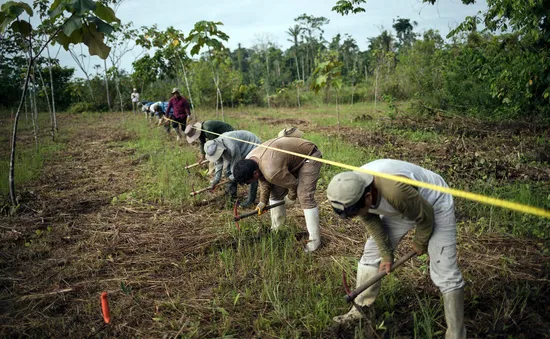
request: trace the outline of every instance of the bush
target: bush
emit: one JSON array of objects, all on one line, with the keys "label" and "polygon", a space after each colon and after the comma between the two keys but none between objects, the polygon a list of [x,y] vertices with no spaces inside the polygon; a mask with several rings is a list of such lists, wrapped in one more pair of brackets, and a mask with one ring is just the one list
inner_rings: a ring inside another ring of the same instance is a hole
[{"label": "bush", "polygon": [[71,104],[67,110],[68,113],[72,113],[74,114],[87,112],[91,112],[98,111],[98,106],[92,103],[84,102],[76,102],[78,103]]}]

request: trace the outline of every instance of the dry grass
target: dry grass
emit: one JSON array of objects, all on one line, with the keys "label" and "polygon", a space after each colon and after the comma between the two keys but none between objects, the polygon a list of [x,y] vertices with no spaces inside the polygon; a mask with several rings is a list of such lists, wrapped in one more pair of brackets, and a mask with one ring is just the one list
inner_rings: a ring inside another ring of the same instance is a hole
[{"label": "dry grass", "polygon": [[[258,321],[276,311],[274,304],[259,296],[245,297],[245,289],[255,287],[253,283],[270,279],[259,271],[242,270],[234,266],[235,276],[227,278],[227,268],[223,263],[222,254],[247,244],[261,244],[259,239],[268,237],[267,220],[251,219],[243,225],[243,231],[237,233],[231,220],[231,212],[216,200],[208,204],[163,205],[134,199],[112,204],[113,197],[135,189],[142,179],[143,161],[135,162],[141,155],[119,144],[138,137],[135,133],[117,129],[118,115],[105,116],[92,124],[71,129],[66,150],[46,163],[42,177],[26,188],[25,201],[17,217],[0,219],[0,334],[5,337],[190,337],[263,337],[276,336],[297,323],[289,315],[284,322],[273,321],[271,325],[259,325]],[[459,252],[460,264],[467,281],[467,327],[474,338],[524,333],[524,337],[538,337],[549,320],[548,301],[550,293],[547,244],[537,239],[516,238],[497,233],[479,235],[467,220],[460,224]],[[349,269],[360,255],[364,241],[363,226],[357,221],[341,221],[334,216],[327,203],[320,205],[324,245],[312,258],[322,266]],[[440,296],[423,268],[427,263],[425,259],[414,259],[397,274],[402,288],[396,292],[395,313],[384,319],[389,326],[394,322],[395,334],[407,335],[413,326],[410,313],[419,307],[412,294],[419,293],[425,298],[437,300]],[[99,307],[99,295],[103,290],[109,293],[113,324],[104,328]],[[299,336],[322,336],[326,328],[309,329],[298,326],[294,333]],[[289,219],[296,225],[303,225],[303,216],[297,207],[289,211]],[[322,272],[306,272],[312,284],[321,285],[326,282]],[[297,250],[303,241],[304,229],[291,233]],[[77,117],[62,116],[62,125],[75,124]],[[345,307],[343,303],[329,307],[332,317]],[[238,303],[229,288],[232,283],[242,296]],[[400,246],[398,253],[407,252],[410,236]],[[339,295],[344,293],[337,287],[325,293]],[[324,192],[317,192],[317,201],[325,201]],[[379,306],[385,307],[386,300],[382,297]],[[358,132],[351,127],[347,132]]]}]

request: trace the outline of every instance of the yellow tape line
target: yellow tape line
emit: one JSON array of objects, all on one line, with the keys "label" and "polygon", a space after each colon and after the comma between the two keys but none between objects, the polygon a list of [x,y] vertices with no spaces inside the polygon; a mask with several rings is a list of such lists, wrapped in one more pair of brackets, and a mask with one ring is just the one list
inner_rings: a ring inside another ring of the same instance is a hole
[{"label": "yellow tape line", "polygon": [[[546,218],[550,218],[550,211],[544,209],[518,203],[490,197],[479,194],[423,182],[403,177],[374,171],[333,161],[301,154],[268,146],[247,141],[225,135],[224,137],[230,139],[246,143],[292,155],[338,167],[354,171],[370,174],[374,176],[384,178],[419,187],[430,189],[444,193],[489,205],[495,206]],[[220,134],[194,127],[192,127],[198,130],[220,136]],[[168,120],[180,124],[182,123],[166,118]]]}]

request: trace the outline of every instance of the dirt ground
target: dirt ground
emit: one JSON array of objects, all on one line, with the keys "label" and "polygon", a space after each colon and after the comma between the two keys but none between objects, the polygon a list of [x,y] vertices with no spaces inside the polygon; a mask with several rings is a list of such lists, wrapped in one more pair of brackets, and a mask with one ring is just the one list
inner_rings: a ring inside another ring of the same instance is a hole
[{"label": "dirt ground", "polygon": [[[181,311],[171,306],[176,302],[171,291],[179,290],[179,296],[199,323],[208,324],[217,320],[205,304],[211,292],[219,284],[207,262],[210,253],[235,241],[217,227],[221,219],[210,217],[220,210],[220,205],[170,207],[138,201],[113,204],[113,198],[139,185],[141,167],[132,149],[121,148],[118,143],[138,136],[116,128],[115,117],[107,115],[95,125],[77,127],[72,131],[65,149],[46,162],[40,178],[21,189],[21,207],[16,217],[0,216],[0,336],[8,337],[172,337],[186,333],[187,324]],[[545,337],[550,319],[550,290],[548,266],[550,256],[540,239],[520,239],[502,235],[476,235],[463,232],[461,236],[460,263],[471,289],[467,293],[470,300],[467,306],[467,325],[472,337],[505,337],[509,335],[527,338]],[[450,182],[471,176],[480,177],[488,173],[507,180],[549,181],[549,167],[541,165],[550,155],[549,148],[532,141],[541,136],[549,138],[548,131],[532,126],[498,126],[476,125],[475,134],[470,135],[472,129],[446,121],[429,123],[404,120],[391,124],[394,130],[432,129],[448,136],[448,141],[441,145],[408,142],[390,133],[352,128],[324,128],[326,132],[361,146],[387,147],[393,155],[406,154],[422,163],[426,154],[432,155],[442,170],[453,168],[456,175]],[[344,233],[337,233],[328,228],[322,231],[327,243],[317,255],[328,258],[335,254],[357,255],[361,245],[350,247],[350,241],[360,245],[362,232],[359,224],[349,223]],[[491,324],[494,307],[514,301],[516,291],[525,285],[533,290],[524,309],[505,307],[510,313],[503,324]],[[112,310],[119,317],[112,326],[104,327],[99,306],[99,296],[102,291],[109,292]],[[178,319],[180,331],[162,328],[154,320],[156,315]],[[428,277],[424,276],[418,282],[418,289],[425,289],[438,296]],[[234,330],[238,337],[260,337],[243,326]],[[77,116],[62,116],[60,125],[76,124]],[[303,129],[324,130],[303,119],[298,122]],[[518,153],[528,160],[517,166]],[[289,122],[265,119],[267,123],[284,124]],[[132,297],[131,289],[140,291],[140,298]],[[200,336],[215,337],[216,333],[206,332]]]}]

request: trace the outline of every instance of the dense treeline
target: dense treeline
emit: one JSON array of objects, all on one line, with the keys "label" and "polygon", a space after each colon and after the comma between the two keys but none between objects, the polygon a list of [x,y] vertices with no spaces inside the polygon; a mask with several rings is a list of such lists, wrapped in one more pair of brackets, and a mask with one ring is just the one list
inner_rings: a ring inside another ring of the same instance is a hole
[{"label": "dense treeline", "polygon": [[[420,33],[415,31],[416,23],[404,18],[395,18],[392,29],[384,30],[378,36],[368,38],[368,50],[361,51],[355,38],[347,34],[335,36],[327,40],[323,30],[329,23],[328,19],[304,14],[297,17],[286,33],[291,46],[284,51],[268,35],[260,36],[252,47],[240,46],[233,50],[223,47],[228,38],[221,23],[198,22],[193,30],[186,34],[172,27],[162,32],[156,26],[134,29],[131,24],[117,26],[106,42],[113,48],[105,65],[94,65],[91,72],[85,55],[70,51],[86,78],[70,79],[74,69],[60,67],[56,58],[44,58],[35,68],[44,70],[51,61],[58,108],[76,112],[86,110],[122,110],[128,108],[130,88],[137,87],[143,100],[167,100],[171,87],[178,86],[196,107],[232,107],[240,105],[255,105],[267,107],[294,107],[306,104],[339,103],[354,103],[364,101],[378,101],[411,100],[412,106],[418,112],[433,113],[439,110],[495,118],[548,117],[550,89],[549,33],[547,13],[537,13],[538,24],[514,24],[513,15],[509,20],[509,27],[485,22],[488,29],[478,31],[476,18],[470,18],[458,27],[448,40],[433,30]],[[0,61],[2,81],[0,105],[13,107],[20,92],[21,73],[24,69],[25,57],[8,37],[0,42],[4,57]],[[120,59],[138,45],[146,51],[134,61],[132,74],[120,69]],[[37,80],[34,84],[39,100],[45,100],[45,91],[39,90],[42,83]],[[504,28],[508,33],[490,33]],[[49,78],[44,76],[44,86],[49,86]],[[521,2],[511,1],[514,5],[521,6]]]}]

